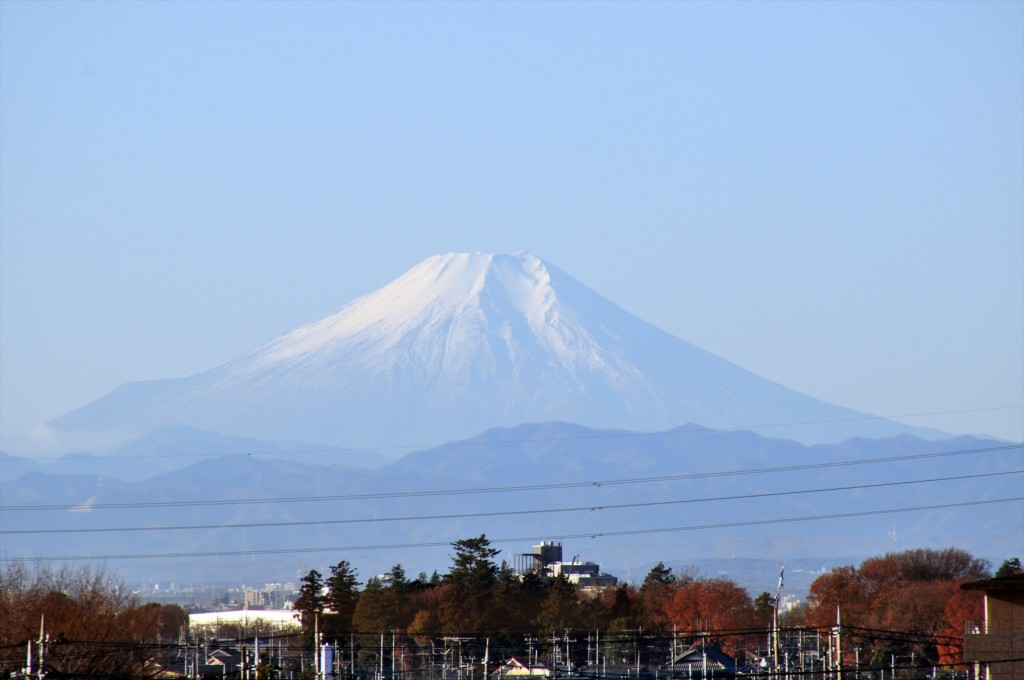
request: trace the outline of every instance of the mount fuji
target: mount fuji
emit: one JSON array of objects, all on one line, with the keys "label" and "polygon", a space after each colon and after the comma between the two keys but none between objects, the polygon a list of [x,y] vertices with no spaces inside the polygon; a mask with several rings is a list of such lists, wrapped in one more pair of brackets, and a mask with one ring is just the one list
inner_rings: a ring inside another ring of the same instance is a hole
[{"label": "mount fuji", "polygon": [[566,421],[594,427],[652,431],[690,423],[721,429],[749,429],[808,443],[835,442],[850,436],[883,437],[905,432],[927,437],[940,435],[826,403],[767,380],[665,332],[627,312],[551,264],[527,253],[510,255],[453,253],[429,258],[383,288],[354,301],[332,315],[288,333],[230,362],[188,377],[131,383],[48,424],[59,433],[110,437],[122,441],[167,427],[190,427],[231,435],[359,447],[424,446],[470,436],[491,427],[511,427],[525,422]]}]

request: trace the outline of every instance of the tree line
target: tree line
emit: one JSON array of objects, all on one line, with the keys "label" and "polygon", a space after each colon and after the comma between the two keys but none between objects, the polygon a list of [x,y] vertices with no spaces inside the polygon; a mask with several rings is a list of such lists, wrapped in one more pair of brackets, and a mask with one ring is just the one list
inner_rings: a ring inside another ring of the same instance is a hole
[{"label": "tree line", "polygon": [[[325,640],[372,642],[381,633],[398,633],[416,642],[443,636],[486,638],[520,654],[523,639],[546,640],[570,631],[600,631],[608,644],[638,637],[717,645],[743,662],[766,652],[765,631],[774,626],[830,631],[840,623],[851,642],[843,652],[844,661],[888,664],[894,655],[927,665],[959,663],[965,622],[982,618],[982,594],[959,589],[963,582],[991,577],[991,564],[960,549],[916,549],[870,558],[858,566],[841,566],[819,576],[812,584],[806,604],[777,613],[776,595],[765,591],[755,596],[725,576],[709,578],[690,572],[676,573],[660,561],[639,584],[624,584],[596,593],[583,593],[563,577],[545,578],[534,572],[518,574],[507,564],[494,561],[498,553],[484,535],[455,542],[453,562],[448,573],[409,579],[400,563],[384,576],[369,579],[361,590],[356,569],[346,560],[331,566],[326,577],[314,570],[305,575],[295,608],[302,613],[304,631],[311,636],[315,625]],[[1019,568],[1019,559],[1006,561],[999,573],[1010,573]]]},{"label": "tree line", "polygon": [[[0,677],[19,677],[31,654],[34,667],[44,666],[48,678],[129,678],[152,677],[154,651],[162,644],[176,642],[187,622],[187,613],[178,605],[140,604],[130,588],[104,569],[89,565],[56,567],[47,563],[40,563],[31,568],[20,562],[13,562],[0,571]],[[45,644],[36,643],[42,635]]]},{"label": "tree line", "polygon": [[[294,605],[302,634],[293,640],[294,650],[312,649],[318,641],[334,641],[353,667],[383,664],[383,638],[387,635],[393,656],[411,659],[425,657],[439,638],[460,639],[464,654],[482,659],[489,649],[492,663],[511,656],[582,665],[601,657],[608,663],[665,664],[670,651],[690,643],[714,644],[748,665],[768,654],[767,632],[772,630],[777,609],[774,595],[765,591],[754,597],[732,579],[675,572],[663,563],[656,564],[639,584],[624,584],[597,592],[583,592],[564,577],[547,578],[535,572],[517,573],[505,562],[496,562],[499,551],[482,535],[453,542],[454,555],[448,572],[410,578],[398,563],[385,575],[361,582],[357,569],[345,559],[329,567],[324,575],[314,569],[304,576]],[[959,589],[960,583],[992,576],[989,563],[958,549],[920,549],[888,554],[824,573],[812,583],[807,603],[779,613],[778,630],[832,633],[841,614],[844,664],[887,665],[895,656],[922,665],[959,664],[964,623],[982,618],[981,593]],[[154,672],[153,658],[144,652],[177,642],[187,614],[177,605],[140,604],[123,584],[100,569],[38,566],[33,570],[12,562],[0,573],[0,671],[11,674],[24,666],[26,642],[37,637],[42,618],[49,638],[47,665],[53,677],[144,678]],[[1020,561],[1008,559],[996,574],[1019,572]]]}]

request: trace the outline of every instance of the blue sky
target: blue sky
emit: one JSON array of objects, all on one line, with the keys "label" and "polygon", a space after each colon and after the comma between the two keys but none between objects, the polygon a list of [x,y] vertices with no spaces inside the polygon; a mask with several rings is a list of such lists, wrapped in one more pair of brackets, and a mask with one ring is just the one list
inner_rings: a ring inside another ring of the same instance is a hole
[{"label": "blue sky", "polygon": [[125,382],[190,374],[217,365],[382,285],[432,254],[451,251],[534,252],[640,317],[761,375],[824,400],[919,425],[1024,438],[1024,2],[576,3],[0,2],[0,426],[9,449],[20,432],[93,400]]}]

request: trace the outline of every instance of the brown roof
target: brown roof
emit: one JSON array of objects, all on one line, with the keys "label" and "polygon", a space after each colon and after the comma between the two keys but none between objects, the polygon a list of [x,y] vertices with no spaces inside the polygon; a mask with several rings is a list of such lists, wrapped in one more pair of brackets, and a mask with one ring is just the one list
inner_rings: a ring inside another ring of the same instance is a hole
[{"label": "brown roof", "polygon": [[968,582],[961,585],[961,589],[968,590],[981,590],[986,591],[1009,590],[1024,590],[1024,573],[1020,573],[1004,577]]}]

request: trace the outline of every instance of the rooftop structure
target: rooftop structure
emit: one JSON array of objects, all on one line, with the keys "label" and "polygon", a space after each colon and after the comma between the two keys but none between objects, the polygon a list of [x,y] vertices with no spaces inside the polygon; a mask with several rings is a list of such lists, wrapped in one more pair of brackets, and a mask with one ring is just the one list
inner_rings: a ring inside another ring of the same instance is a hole
[{"label": "rooftop structure", "polygon": [[205,613],[189,613],[189,627],[193,630],[200,628],[215,628],[222,625],[237,625],[248,626],[261,622],[271,628],[281,629],[296,628],[300,625],[297,616],[297,612],[293,610],[237,610],[233,611],[221,611]]},{"label": "rooftop structure", "polygon": [[600,573],[600,566],[596,563],[578,560],[576,555],[569,563],[563,560],[562,544],[550,541],[545,541],[533,547],[532,552],[517,555],[515,567],[517,573],[524,574],[532,572],[548,578],[564,576],[572,583],[584,588],[604,588],[617,586],[617,577]]},{"label": "rooftop structure", "polygon": [[985,620],[979,625],[970,625],[964,639],[964,662],[974,662],[979,671],[975,676],[981,680],[1024,680],[1024,598],[1024,573],[1009,576],[965,583],[961,587],[966,590],[979,590],[985,592]]}]

